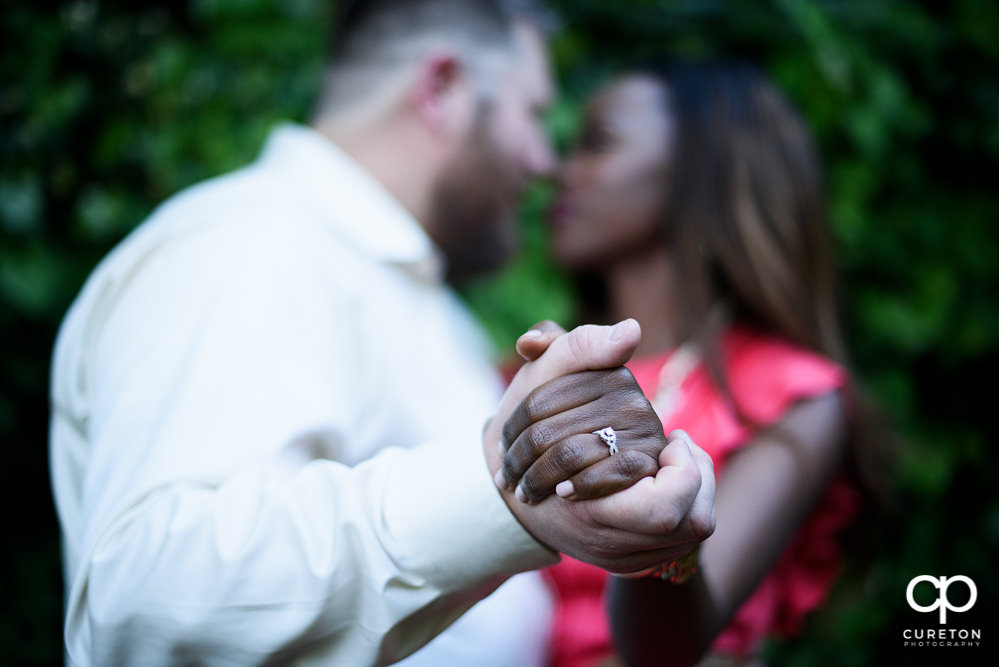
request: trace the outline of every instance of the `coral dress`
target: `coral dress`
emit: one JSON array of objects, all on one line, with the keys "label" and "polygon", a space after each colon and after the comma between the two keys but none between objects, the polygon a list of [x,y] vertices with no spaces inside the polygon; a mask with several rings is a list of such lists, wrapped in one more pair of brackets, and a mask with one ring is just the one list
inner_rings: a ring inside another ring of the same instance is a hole
[{"label": "coral dress", "polygon": [[[821,604],[832,584],[843,558],[836,536],[851,523],[859,504],[859,494],[841,477],[835,478],[761,583],[736,613],[712,645],[711,651],[739,657],[751,656],[766,635],[788,636],[798,632],[807,613]],[[730,327],[721,344],[729,389],[746,417],[762,427],[780,420],[794,402],[842,389],[847,379],[843,369],[822,356],[742,327]],[[544,571],[558,598],[551,646],[553,667],[587,667],[614,650],[604,600],[607,572],[565,556],[561,563]],[[684,377],[670,414],[660,412],[666,433],[681,427],[713,458],[717,479],[723,478],[727,457],[751,440],[757,427],[741,422],[711,381],[703,364],[698,364]],[[628,365],[645,394],[652,400],[660,383],[660,372],[673,352],[635,360]]]}]

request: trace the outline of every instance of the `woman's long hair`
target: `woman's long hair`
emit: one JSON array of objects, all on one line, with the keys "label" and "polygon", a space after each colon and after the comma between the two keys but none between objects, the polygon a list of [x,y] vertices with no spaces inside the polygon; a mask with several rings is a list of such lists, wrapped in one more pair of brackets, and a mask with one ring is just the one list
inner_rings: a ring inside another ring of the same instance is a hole
[{"label": "woman's long hair", "polygon": [[[839,361],[846,361],[837,318],[833,245],[829,236],[820,166],[808,131],[791,105],[753,66],[739,63],[672,63],[658,73],[676,128],[674,157],[663,219],[664,240],[671,250],[680,289],[681,322],[708,323],[710,310],[720,301],[732,308],[734,317]],[[715,332],[691,330],[683,333],[700,338]]]}]

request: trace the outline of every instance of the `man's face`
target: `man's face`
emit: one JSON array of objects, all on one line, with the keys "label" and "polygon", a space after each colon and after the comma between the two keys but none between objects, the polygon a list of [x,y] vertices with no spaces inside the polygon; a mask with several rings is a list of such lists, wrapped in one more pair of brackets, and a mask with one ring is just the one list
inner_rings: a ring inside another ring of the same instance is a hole
[{"label": "man's face", "polygon": [[435,219],[435,240],[448,260],[448,279],[452,282],[500,268],[515,252],[520,241],[517,217],[519,200],[531,178],[550,174],[556,161],[542,125],[542,116],[552,98],[552,85],[545,47],[540,33],[533,26],[521,25],[516,28],[514,57],[489,100],[480,102],[473,125],[462,147],[446,166],[434,191],[432,215]]}]

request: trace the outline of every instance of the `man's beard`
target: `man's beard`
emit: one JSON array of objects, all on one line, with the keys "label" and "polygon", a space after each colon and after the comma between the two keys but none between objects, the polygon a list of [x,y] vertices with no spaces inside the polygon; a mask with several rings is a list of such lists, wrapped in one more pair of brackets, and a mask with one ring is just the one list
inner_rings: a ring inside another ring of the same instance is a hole
[{"label": "man's beard", "polygon": [[431,211],[433,218],[434,239],[447,261],[447,280],[453,284],[500,268],[512,257],[519,241],[519,231],[514,217],[519,191],[511,168],[505,164],[501,153],[490,135],[487,121],[489,112],[488,107],[481,107],[464,146],[445,168],[432,196]]}]

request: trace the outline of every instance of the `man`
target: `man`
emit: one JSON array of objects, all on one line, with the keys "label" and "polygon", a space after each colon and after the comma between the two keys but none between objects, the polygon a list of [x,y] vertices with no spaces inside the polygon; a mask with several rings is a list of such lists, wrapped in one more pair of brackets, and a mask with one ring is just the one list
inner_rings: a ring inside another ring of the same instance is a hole
[{"label": "man", "polygon": [[[495,409],[500,393],[473,323],[444,282],[500,265],[514,246],[514,201],[528,178],[551,170],[554,160],[537,118],[551,94],[543,43],[537,29],[489,0],[399,0],[356,4],[345,17],[312,127],[278,127],[253,166],[187,190],[164,204],[98,267],[71,308],[57,342],[53,372],[52,475],[63,532],[68,595],[66,633],[68,661],[80,664],[262,663],[389,664],[418,649],[511,576],[555,562],[559,550],[617,571],[639,571],[711,532],[710,464],[669,447],[671,469],[688,482],[620,494],[588,507],[554,499],[530,506],[493,487],[500,427],[535,387],[571,372],[620,366],[635,348],[637,325],[537,333],[547,350],[520,373]],[[548,602],[535,575],[516,577],[415,659],[427,664],[531,664],[541,656]],[[617,428],[636,416],[612,406],[601,413]],[[494,409],[495,416],[483,440],[482,425]]]}]

